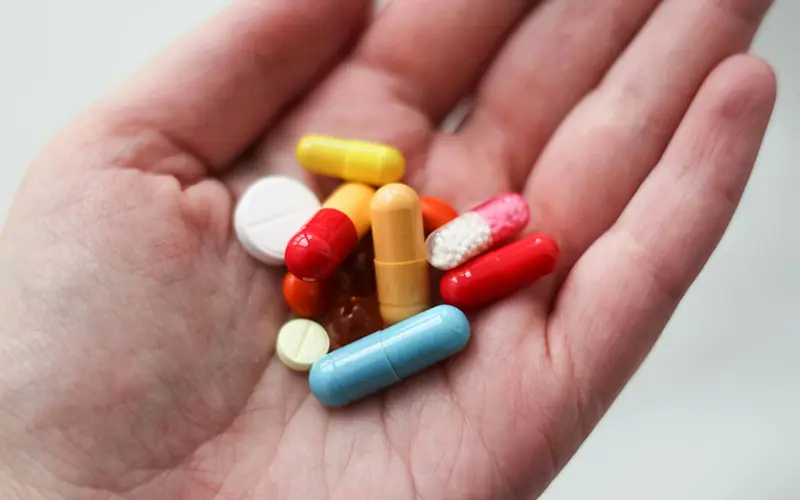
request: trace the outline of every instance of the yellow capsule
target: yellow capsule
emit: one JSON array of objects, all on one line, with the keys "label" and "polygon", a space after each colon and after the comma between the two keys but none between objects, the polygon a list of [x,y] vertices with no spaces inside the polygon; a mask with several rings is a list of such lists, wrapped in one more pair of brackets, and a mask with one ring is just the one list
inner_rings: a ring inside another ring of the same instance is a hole
[{"label": "yellow capsule", "polygon": [[338,187],[322,204],[322,208],[336,209],[344,214],[352,221],[359,239],[360,239],[370,230],[370,203],[376,191],[367,185],[355,183],[346,183]]},{"label": "yellow capsule", "polygon": [[420,200],[414,190],[403,184],[390,184],[378,190],[371,202],[372,231],[375,254],[375,264],[376,280],[381,313],[384,321],[389,326],[427,310],[430,306],[428,267]]},{"label": "yellow capsule", "polygon": [[309,135],[302,138],[299,143],[296,152],[299,163],[308,170],[317,174],[335,177],[352,182],[359,182],[379,186],[398,181],[403,177],[405,170],[405,162],[403,156],[397,149],[380,144],[354,140],[347,140],[318,135]]}]

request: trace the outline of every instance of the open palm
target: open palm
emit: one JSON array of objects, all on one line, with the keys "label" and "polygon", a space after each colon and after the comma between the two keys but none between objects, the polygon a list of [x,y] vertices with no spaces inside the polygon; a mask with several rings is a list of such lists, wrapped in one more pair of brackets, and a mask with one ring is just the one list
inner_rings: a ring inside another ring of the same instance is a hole
[{"label": "open palm", "polygon": [[[649,350],[728,225],[753,165],[774,102],[775,80],[767,65],[744,54],[770,2],[766,0],[397,0],[371,20],[368,0],[241,0],[82,117],[47,148],[30,171],[0,240],[0,478],[1,498],[250,499],[277,498],[525,498],[540,493],[581,444]],[[293,144],[307,132],[387,142],[404,151],[410,168],[406,181],[424,194],[441,197],[463,210],[502,190],[522,191],[532,206],[531,231],[550,233],[560,244],[563,258],[557,274],[472,316],[472,339],[463,354],[386,392],[345,409],[327,410],[310,395],[306,378],[288,370],[274,358],[274,334],[288,315],[279,291],[281,272],[258,265],[242,251],[231,231],[231,213],[237,197],[257,177],[280,172],[302,177],[323,196],[333,185],[300,172],[293,157]],[[438,131],[441,121],[466,96],[474,96],[472,111],[457,132]]]}]

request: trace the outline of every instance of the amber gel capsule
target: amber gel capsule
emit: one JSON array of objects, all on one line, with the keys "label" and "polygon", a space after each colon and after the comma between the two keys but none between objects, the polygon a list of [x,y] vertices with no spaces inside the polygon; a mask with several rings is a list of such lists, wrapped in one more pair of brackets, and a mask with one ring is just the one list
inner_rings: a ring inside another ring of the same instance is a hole
[{"label": "amber gel capsule", "polygon": [[323,324],[330,337],[332,349],[342,347],[383,328],[383,321],[380,314],[377,299],[373,297],[351,297],[339,302],[327,312]]},{"label": "amber gel capsule", "polygon": [[371,202],[371,214],[377,288],[382,318],[387,325],[392,325],[430,308],[429,279],[425,238],[419,197],[414,190],[403,184],[396,183],[387,185],[378,190]]},{"label": "amber gel capsule", "polygon": [[334,301],[332,303],[352,297],[361,297],[374,296],[376,292],[373,243],[371,233],[368,233],[359,243],[355,251],[348,256],[336,270],[331,281],[331,295]]}]

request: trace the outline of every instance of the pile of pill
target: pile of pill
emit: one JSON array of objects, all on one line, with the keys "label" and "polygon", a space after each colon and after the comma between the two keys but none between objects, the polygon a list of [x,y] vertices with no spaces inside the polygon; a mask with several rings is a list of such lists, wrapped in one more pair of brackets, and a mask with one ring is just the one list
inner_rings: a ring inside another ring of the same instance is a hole
[{"label": "pile of pill", "polygon": [[[286,266],[288,271],[283,282],[283,298],[295,316],[278,331],[276,354],[289,369],[309,372],[310,391],[325,406],[343,406],[388,387],[463,350],[471,331],[465,312],[504,298],[554,271],[560,253],[552,238],[538,233],[516,240],[529,224],[530,210],[522,195],[503,192],[461,215],[444,200],[421,196],[400,181],[405,173],[405,159],[397,149],[385,145],[309,134],[297,146],[297,162],[312,173],[344,181],[323,203],[300,180],[276,175],[265,177],[251,186],[238,201],[234,224],[239,241],[251,256],[269,266]],[[430,281],[431,267],[445,272],[437,286]]]}]

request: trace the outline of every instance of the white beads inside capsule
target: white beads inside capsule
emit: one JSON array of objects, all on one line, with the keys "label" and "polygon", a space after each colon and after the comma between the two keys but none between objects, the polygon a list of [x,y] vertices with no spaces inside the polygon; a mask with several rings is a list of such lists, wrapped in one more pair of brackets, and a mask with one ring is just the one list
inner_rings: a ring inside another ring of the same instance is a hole
[{"label": "white beads inside capsule", "polygon": [[468,261],[489,249],[493,243],[491,228],[487,222],[477,213],[469,212],[457,218],[430,234],[426,241],[429,263],[434,267],[441,270],[450,270]]}]

